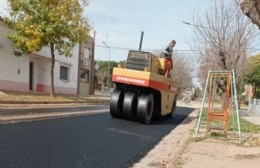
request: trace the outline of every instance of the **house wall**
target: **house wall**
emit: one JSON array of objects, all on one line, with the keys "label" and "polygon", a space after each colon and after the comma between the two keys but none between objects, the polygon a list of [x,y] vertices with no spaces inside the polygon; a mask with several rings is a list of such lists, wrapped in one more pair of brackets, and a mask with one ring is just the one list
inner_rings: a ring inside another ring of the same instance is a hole
[{"label": "house wall", "polygon": [[[59,55],[58,52],[55,52],[55,57],[54,76],[55,93],[72,94],[77,94],[78,66],[78,60],[79,56],[78,51],[79,46],[78,45],[74,47],[71,57],[67,57]],[[41,59],[36,59],[40,56],[35,56],[32,60],[35,64],[35,72],[36,74],[34,78],[35,82],[35,87],[37,91],[45,92],[49,92],[50,90],[50,83],[51,79],[50,72],[51,63],[50,54],[50,49],[45,47],[39,52],[37,52],[37,55],[43,55],[39,58]],[[60,66],[64,66],[68,68],[68,80],[64,80],[60,79]]]},{"label": "house wall", "polygon": [[[81,72],[81,71],[86,70],[84,69],[88,70],[90,69],[89,62],[90,64],[89,57],[89,52],[88,47],[87,49],[85,45],[82,45],[80,48],[80,55],[81,59],[83,59],[84,60],[84,64],[82,64],[83,61],[80,61],[80,65],[81,67],[80,74]],[[90,84],[89,80],[88,82],[82,81],[80,78],[79,89],[79,95],[83,96],[88,95],[89,95],[90,91]]]},{"label": "house wall", "polygon": [[[80,46],[80,53],[79,55],[81,60],[83,59],[84,61],[80,61],[80,73],[79,71],[80,75],[82,71],[87,70],[88,70],[89,74],[88,82],[80,80],[79,87],[79,95],[84,96],[91,94],[92,94],[91,92],[93,89],[93,75],[92,66],[92,62],[94,58],[93,50],[94,44],[93,38],[89,37],[87,41]],[[83,64],[81,63],[84,62]]]},{"label": "house wall", "polygon": [[6,27],[1,21],[0,23],[0,74],[0,89],[3,90],[7,90],[20,91],[24,92],[29,91],[29,58],[27,55],[18,57],[14,55],[12,45],[10,41],[6,36],[6,33],[10,32],[11,30]]},{"label": "house wall", "polygon": [[[0,83],[0,90],[6,90],[28,92],[29,90],[29,70],[30,62],[33,62],[33,91],[48,92],[50,91],[50,72],[51,62],[50,49],[47,47],[45,47],[40,51],[36,53],[29,56],[28,55],[24,56],[17,57],[13,55],[14,48],[13,50],[11,42],[6,36],[6,32],[11,31],[0,19]],[[55,57],[54,77],[55,93],[73,94],[77,94],[78,70],[79,47],[78,45],[73,48],[72,57],[68,57],[62,56],[55,52],[56,58]],[[68,80],[60,80],[60,66],[64,66],[68,68]]]}]

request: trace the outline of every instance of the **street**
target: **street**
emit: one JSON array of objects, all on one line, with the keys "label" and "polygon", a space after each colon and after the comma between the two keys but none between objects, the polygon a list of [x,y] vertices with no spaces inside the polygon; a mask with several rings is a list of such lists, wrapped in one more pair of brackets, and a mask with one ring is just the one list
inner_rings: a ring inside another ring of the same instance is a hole
[{"label": "street", "polygon": [[165,136],[171,131],[188,115],[194,110],[192,108],[178,107],[172,119],[168,119],[164,118],[153,121],[151,125],[146,125],[130,121],[114,119],[107,112],[82,116],[77,116],[66,118],[53,119],[37,121],[25,122],[9,124],[2,124],[0,127],[0,167],[7,168],[56,168],[60,167],[65,168],[76,168],[87,167],[92,168],[96,167],[101,168],[115,168],[128,167],[137,162],[161,140]]}]

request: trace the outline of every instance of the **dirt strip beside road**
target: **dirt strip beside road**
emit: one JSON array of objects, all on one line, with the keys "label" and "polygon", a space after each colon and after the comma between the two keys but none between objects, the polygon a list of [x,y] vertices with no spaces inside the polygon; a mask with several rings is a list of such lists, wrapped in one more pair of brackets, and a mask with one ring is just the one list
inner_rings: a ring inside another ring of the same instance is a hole
[{"label": "dirt strip beside road", "polygon": [[197,120],[196,120],[198,113],[198,108],[191,113],[187,117],[184,121],[180,124],[165,137],[161,140],[159,144],[154,147],[140,162],[135,164],[133,168],[163,168],[172,167],[173,165],[173,161],[176,155],[184,149],[187,144],[195,126]]}]

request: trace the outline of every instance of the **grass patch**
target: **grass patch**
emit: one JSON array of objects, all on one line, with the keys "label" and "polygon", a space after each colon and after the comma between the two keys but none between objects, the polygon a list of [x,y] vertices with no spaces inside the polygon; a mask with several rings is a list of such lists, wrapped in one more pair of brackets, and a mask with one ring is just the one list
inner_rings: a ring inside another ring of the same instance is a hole
[{"label": "grass patch", "polygon": [[[246,120],[240,117],[240,122],[241,132],[254,133],[260,133],[260,126],[258,125],[252,124],[254,123],[249,122]],[[237,124],[236,122],[235,124]]]},{"label": "grass patch", "polygon": [[210,135],[208,136],[215,138],[220,138],[218,137],[226,138],[227,136],[227,134],[225,134],[222,132],[210,132]]},{"label": "grass patch", "polygon": [[[260,126],[258,125],[252,124],[254,123],[249,122],[241,117],[239,117],[240,124],[240,128],[241,132],[250,133],[260,133]],[[233,131],[233,130],[237,131],[238,129],[237,118],[235,114],[234,118],[231,116],[230,116],[228,124],[228,126],[227,130],[229,131]],[[207,117],[207,108],[204,108],[202,113],[201,120],[201,125],[206,125]],[[210,123],[212,123],[216,124],[220,127],[222,127],[221,122],[216,121],[214,121]]]}]

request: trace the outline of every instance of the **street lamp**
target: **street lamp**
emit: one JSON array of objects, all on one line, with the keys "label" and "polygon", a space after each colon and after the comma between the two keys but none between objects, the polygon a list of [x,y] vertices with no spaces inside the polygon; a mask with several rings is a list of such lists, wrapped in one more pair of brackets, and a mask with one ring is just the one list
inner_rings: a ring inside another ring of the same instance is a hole
[{"label": "street lamp", "polygon": [[109,93],[110,85],[109,81],[110,73],[110,48],[103,40],[103,44],[107,47],[109,52],[108,57],[108,71],[107,69],[108,73],[107,71],[108,74],[107,77],[108,75],[107,80],[107,85],[108,91]]},{"label": "street lamp", "polygon": [[[194,24],[187,22],[183,21],[182,23],[190,26],[198,27],[206,29],[210,29],[217,33],[217,30],[215,28],[211,27],[209,27],[201,25]],[[216,70],[216,66],[215,59],[213,60],[214,62],[213,61],[214,64],[214,70]]]},{"label": "street lamp", "polygon": [[[201,25],[192,24],[188,22],[184,22],[183,20],[183,23],[191,26],[204,28],[213,30],[213,31],[217,32],[216,29],[212,28],[213,27],[208,27]],[[212,110],[213,109],[215,100],[215,96],[213,98],[213,102],[211,106]],[[213,61],[214,64],[214,70],[216,70],[216,66],[215,59],[213,60],[214,62]],[[214,88],[216,88],[216,79],[214,79]],[[213,90],[213,95],[217,95],[216,94],[216,89]],[[206,52],[207,54],[207,51]]]},{"label": "street lamp", "polygon": [[201,25],[198,25],[187,22],[183,21],[182,23],[183,23],[187,25],[198,27],[204,28],[211,29],[215,31],[216,31],[214,28]]}]

